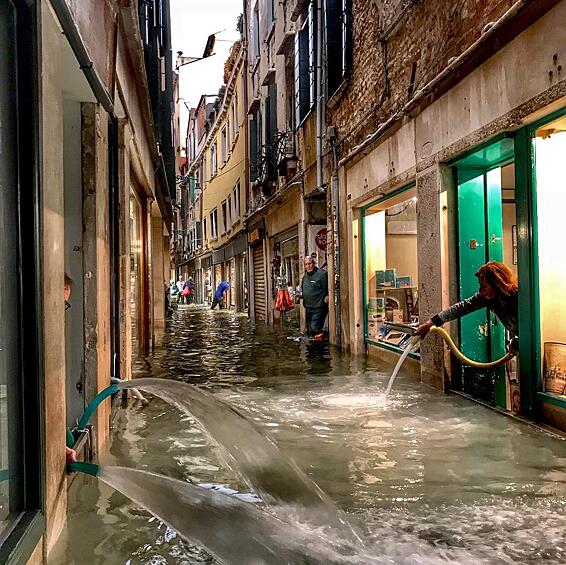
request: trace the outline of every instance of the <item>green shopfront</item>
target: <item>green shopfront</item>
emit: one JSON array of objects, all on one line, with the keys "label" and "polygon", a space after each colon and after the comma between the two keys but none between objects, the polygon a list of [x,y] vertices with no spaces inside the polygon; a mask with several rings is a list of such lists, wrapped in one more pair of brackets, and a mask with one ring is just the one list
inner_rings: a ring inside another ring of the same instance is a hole
[{"label": "green shopfront", "polygon": [[[566,212],[566,108],[512,133],[505,134],[451,162],[455,189],[450,196],[452,207],[456,212],[452,218],[457,241],[453,248],[457,257],[458,299],[464,299],[477,291],[476,270],[486,261],[502,261],[517,273],[519,284],[519,315],[520,353],[518,359],[501,368],[485,371],[458,365],[452,370],[451,389],[483,401],[502,410],[517,413],[562,429],[566,429],[566,306],[563,299],[566,288],[566,253],[562,250]],[[494,315],[482,310],[460,319],[458,333],[460,347],[464,354],[476,360],[486,361],[502,357],[511,337]]]},{"label": "green shopfront", "polygon": [[[518,414],[566,430],[566,302],[566,253],[563,248],[566,234],[566,107],[518,130],[502,134],[447,163],[451,181],[447,191],[448,235],[451,265],[446,268],[451,282],[451,302],[466,298],[477,292],[478,286],[474,272],[487,261],[503,261],[516,273],[519,283],[519,317],[520,355],[505,366],[487,371],[464,366],[452,359],[449,389],[504,411]],[[361,207],[361,267],[363,286],[363,309],[364,339],[367,344],[401,352],[409,338],[394,325],[419,323],[418,237],[417,192],[414,182]],[[503,356],[511,337],[497,318],[484,309],[459,320],[455,337],[463,354],[478,361],[489,361]]]},{"label": "green shopfront", "polygon": [[[403,332],[403,326],[419,322],[418,311],[417,205],[416,187],[414,182],[390,194],[369,203],[362,208],[361,221],[362,246],[363,312],[364,336],[366,343],[396,352],[403,351],[410,337],[409,333]],[[411,356],[418,358],[418,351]]]}]

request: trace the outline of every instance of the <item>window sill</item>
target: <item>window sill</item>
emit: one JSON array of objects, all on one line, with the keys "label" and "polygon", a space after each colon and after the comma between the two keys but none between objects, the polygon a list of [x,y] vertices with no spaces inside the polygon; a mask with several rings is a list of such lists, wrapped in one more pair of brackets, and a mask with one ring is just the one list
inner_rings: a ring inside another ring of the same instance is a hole
[{"label": "window sill", "polygon": [[313,105],[299,123],[297,127],[297,129],[299,129],[303,127],[305,123],[310,117],[311,115],[315,114],[316,107],[317,106]]},{"label": "window sill", "polygon": [[349,85],[350,80],[348,75],[342,81],[337,89],[328,100],[325,106],[329,109],[333,109],[336,105],[337,106],[340,101]]},{"label": "window sill", "polygon": [[[391,351],[400,354],[404,353],[404,350],[396,346],[382,342],[377,341],[373,340],[366,336],[364,336],[364,341],[369,344]],[[420,354],[418,353],[412,352],[408,354],[408,358],[409,357],[420,361]]]},{"label": "window sill", "polygon": [[563,396],[547,392],[538,392],[538,396],[541,401],[545,403],[554,405],[564,409],[566,409],[566,396]]},{"label": "window sill", "polygon": [[274,34],[276,26],[276,21],[275,17],[272,21],[271,26],[267,34],[265,39],[265,43],[269,43]]},{"label": "window sill", "polygon": [[33,512],[30,511],[26,512],[22,512],[14,521],[10,528],[9,533],[5,531],[3,535],[3,542],[0,548],[0,562],[15,565],[23,563],[27,563],[29,558],[32,554],[46,529],[46,524],[44,515],[38,511]]}]

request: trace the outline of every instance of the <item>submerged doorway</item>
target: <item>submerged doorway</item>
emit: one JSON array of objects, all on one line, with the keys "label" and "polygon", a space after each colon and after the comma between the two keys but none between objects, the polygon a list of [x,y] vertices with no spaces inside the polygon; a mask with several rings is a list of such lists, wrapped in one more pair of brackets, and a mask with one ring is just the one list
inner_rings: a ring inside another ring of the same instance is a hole
[{"label": "submerged doorway", "polygon": [[130,213],[129,217],[130,225],[130,304],[132,359],[133,364],[140,355],[149,351],[149,333],[148,328],[149,324],[148,293],[146,278],[146,252],[147,228],[146,213],[144,203],[133,188],[130,191]]},{"label": "submerged doorway", "polygon": [[[478,150],[454,163],[457,182],[458,285],[459,301],[469,297],[478,291],[478,283],[475,273],[482,265],[489,261],[505,262],[516,273],[518,264],[514,155],[514,142],[512,138],[504,138],[486,147]],[[479,370],[465,365],[453,375],[451,387],[502,409],[518,409],[518,387],[515,383],[516,370],[513,362],[507,366],[489,370]],[[483,309],[467,315],[459,320],[460,347],[464,354],[477,361],[490,361],[501,357],[505,354],[508,337],[504,327],[494,314]]]}]

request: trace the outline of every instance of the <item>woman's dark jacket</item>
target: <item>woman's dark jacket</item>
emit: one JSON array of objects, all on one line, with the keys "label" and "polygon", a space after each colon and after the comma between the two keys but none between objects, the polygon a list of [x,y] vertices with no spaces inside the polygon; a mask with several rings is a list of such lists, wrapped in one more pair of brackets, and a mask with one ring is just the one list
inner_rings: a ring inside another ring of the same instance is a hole
[{"label": "woman's dark jacket", "polygon": [[[493,300],[488,300],[477,293],[470,297],[449,307],[432,317],[431,320],[435,326],[441,326],[446,322],[459,318],[465,315],[483,308],[487,308],[494,313],[513,337],[518,337],[518,290],[507,296],[498,294]],[[518,339],[513,339],[512,344],[515,349],[518,349]]]}]

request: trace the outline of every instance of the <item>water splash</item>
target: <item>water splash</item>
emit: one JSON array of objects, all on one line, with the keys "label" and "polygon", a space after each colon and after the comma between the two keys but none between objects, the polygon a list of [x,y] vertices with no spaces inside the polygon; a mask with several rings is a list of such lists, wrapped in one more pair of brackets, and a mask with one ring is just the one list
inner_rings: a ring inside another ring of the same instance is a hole
[{"label": "water splash", "polygon": [[399,371],[405,360],[414,347],[418,344],[421,338],[415,335],[409,339],[404,350],[397,363],[390,378],[385,394],[389,395],[395,380]]},{"label": "water splash", "polygon": [[187,540],[202,547],[214,557],[223,563],[239,565],[245,563],[277,565],[292,564],[318,564],[377,563],[372,556],[358,556],[346,540],[341,542],[300,525],[285,523],[256,506],[227,495],[157,474],[118,466],[101,466],[97,477],[147,510]]},{"label": "water splash", "polygon": [[132,381],[120,383],[120,388],[124,389],[136,387],[161,398],[196,420],[204,431],[210,435],[220,447],[226,463],[231,470],[242,478],[255,493],[267,504],[279,506],[295,506],[300,520],[319,526],[330,526],[349,538],[351,542],[362,545],[360,538],[342,514],[317,485],[299,469],[297,465],[283,455],[275,443],[263,434],[243,415],[233,407],[201,389],[189,384],[165,379],[143,378]]}]

